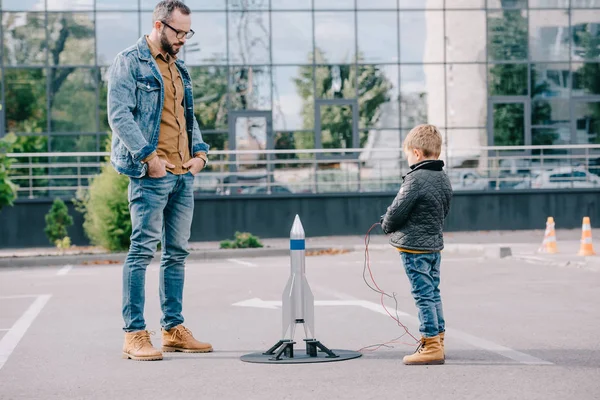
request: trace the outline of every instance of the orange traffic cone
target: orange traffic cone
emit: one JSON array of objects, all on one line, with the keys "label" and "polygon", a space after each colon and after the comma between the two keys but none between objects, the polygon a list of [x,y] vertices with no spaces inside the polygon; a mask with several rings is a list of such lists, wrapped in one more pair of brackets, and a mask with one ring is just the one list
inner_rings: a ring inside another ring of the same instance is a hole
[{"label": "orange traffic cone", "polygon": [[591,256],[596,254],[593,249],[592,238],[591,225],[589,217],[584,217],[582,227],[582,235],[580,249],[578,255],[583,256]]},{"label": "orange traffic cone", "polygon": [[558,253],[556,240],[555,229],[555,223],[553,217],[548,217],[546,225],[546,228],[543,242],[538,252],[553,254]]}]

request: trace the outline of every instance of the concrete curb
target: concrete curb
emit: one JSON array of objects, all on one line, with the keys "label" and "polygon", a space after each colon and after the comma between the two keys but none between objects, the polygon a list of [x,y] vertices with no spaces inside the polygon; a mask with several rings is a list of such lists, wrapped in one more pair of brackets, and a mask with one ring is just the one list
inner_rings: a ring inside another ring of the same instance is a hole
[{"label": "concrete curb", "polygon": [[[99,264],[103,263],[122,264],[126,258],[127,253],[106,253],[63,255],[0,257],[0,268],[12,268],[35,267],[72,265]],[[199,261],[214,260],[234,258],[281,257],[289,255],[289,248],[267,247],[266,248],[238,249],[191,250],[188,260]],[[491,258],[497,259],[506,257],[511,255],[511,248],[506,245],[488,244],[446,244],[443,253],[447,254]],[[308,247],[306,252],[318,252],[332,249],[345,252],[364,252],[364,245],[342,246],[333,245],[326,247]],[[393,250],[390,244],[369,244],[369,251]],[[156,252],[154,260],[160,259],[160,252]]]}]

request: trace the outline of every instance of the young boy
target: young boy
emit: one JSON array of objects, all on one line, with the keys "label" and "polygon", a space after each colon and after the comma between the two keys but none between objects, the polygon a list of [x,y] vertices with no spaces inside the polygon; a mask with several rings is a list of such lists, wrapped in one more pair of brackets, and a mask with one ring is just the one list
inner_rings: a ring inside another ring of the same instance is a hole
[{"label": "young boy", "polygon": [[438,159],[441,152],[442,138],[437,128],[432,125],[419,125],[411,130],[404,141],[403,148],[411,170],[405,176],[400,190],[380,222],[384,232],[391,235],[390,243],[398,249],[412,288],[412,293],[419,311],[421,342],[415,353],[404,357],[403,362],[408,365],[443,364],[445,360],[443,343],[445,326],[439,288],[440,278],[440,252],[443,248],[443,224],[450,207],[452,192],[450,181],[443,170],[444,162]]}]

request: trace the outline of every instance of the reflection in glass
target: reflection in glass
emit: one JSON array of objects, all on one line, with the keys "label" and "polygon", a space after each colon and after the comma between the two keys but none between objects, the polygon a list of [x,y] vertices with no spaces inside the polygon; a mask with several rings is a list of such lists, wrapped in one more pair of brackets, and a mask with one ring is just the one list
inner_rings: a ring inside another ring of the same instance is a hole
[{"label": "reflection in glass", "polygon": [[278,9],[287,10],[291,9],[298,10],[310,10],[312,7],[312,0],[271,0],[271,8],[274,10],[280,10]]},{"label": "reflection in glass", "polygon": [[[569,0],[529,0],[529,7],[532,8],[568,8],[569,6]],[[575,1],[577,0],[572,0]]]},{"label": "reflection in glass", "polygon": [[493,113],[493,123],[494,141],[493,145],[498,146],[507,146],[524,145],[525,140],[525,107],[524,103],[494,103],[492,111]]},{"label": "reflection in glass", "polygon": [[485,45],[486,31],[486,18],[485,11],[446,11],[446,62],[464,62],[485,61],[485,57],[486,49]]},{"label": "reflection in glass", "polygon": [[463,128],[482,127],[486,125],[486,101],[487,97],[486,82],[486,67],[482,64],[449,64],[447,67],[446,77],[447,95],[447,127],[459,127]]},{"label": "reflection in glass", "polygon": [[2,0],[2,9],[6,11],[45,11],[45,0]]},{"label": "reflection in glass", "polygon": [[533,10],[529,12],[529,32],[530,56],[533,61],[561,61],[569,59],[569,36],[568,15],[567,11],[547,10],[545,11]]},{"label": "reflection in glass", "polygon": [[600,95],[600,63],[572,63],[573,75],[573,96],[590,95]]},{"label": "reflection in glass", "polygon": [[312,66],[305,66],[303,67],[275,67],[273,70],[273,119],[274,129],[279,130],[290,130],[313,129],[314,125],[314,116]]},{"label": "reflection in glass", "polygon": [[512,96],[527,95],[528,89],[528,64],[489,64],[489,70],[488,77],[490,96]]},{"label": "reflection in glass", "polygon": [[526,11],[496,11],[488,13],[488,56],[490,60],[527,60],[527,18]]},{"label": "reflection in glass", "polygon": [[400,9],[443,9],[444,4],[444,0],[400,0],[399,5]]},{"label": "reflection in glass", "polygon": [[211,150],[225,150],[230,149],[229,142],[229,133],[211,133],[203,132],[203,140],[209,145]]},{"label": "reflection in glass", "polygon": [[397,4],[396,0],[358,0],[357,5],[357,9],[387,9],[394,10],[397,8]]},{"label": "reflection in glass", "polygon": [[4,69],[5,108],[6,131],[18,133],[22,132],[31,133],[35,132],[39,133],[47,131],[46,113],[47,109],[46,100],[46,75],[44,69]]},{"label": "reflection in glass", "polygon": [[209,13],[194,12],[192,19],[192,27],[196,33],[191,39],[187,40],[184,47],[185,55],[185,60],[188,65],[211,64],[223,64],[227,62],[226,14],[213,12]]},{"label": "reflection in glass", "polygon": [[485,0],[453,0],[449,1],[446,1],[446,8],[449,9],[455,8],[457,9],[476,8],[476,9],[485,7]]},{"label": "reflection in glass", "polygon": [[576,144],[600,144],[600,102],[587,102],[579,101],[574,103],[574,112],[573,119],[575,120],[576,130]]},{"label": "reflection in glass", "polygon": [[194,105],[194,112],[201,130],[206,130],[225,129],[227,126],[227,90],[228,84],[227,71],[227,67],[190,67],[189,70],[193,85]]},{"label": "reflection in glass", "polygon": [[600,59],[600,10],[586,10],[577,11],[575,10],[571,12],[571,19],[572,39],[573,47],[572,51],[574,60],[596,60]]},{"label": "reflection in glass", "polygon": [[231,99],[230,108],[238,110],[271,110],[271,92],[270,71],[269,67],[263,66],[258,67],[236,67],[230,69],[230,91]]},{"label": "reflection in glass", "polygon": [[574,8],[600,8],[600,0],[571,0],[571,7]]},{"label": "reflection in glass", "polygon": [[47,0],[47,7],[48,11],[89,11],[93,10],[95,0]]},{"label": "reflection in glass", "polygon": [[321,9],[328,10],[333,9],[337,9],[354,10],[354,0],[319,0],[314,2],[314,6],[317,10]]},{"label": "reflection in glass", "polygon": [[138,10],[138,1],[107,0],[96,0],[96,9],[100,11],[103,10]]},{"label": "reflection in glass", "polygon": [[359,128],[361,129],[374,127],[379,128],[400,128],[400,122],[399,120],[398,65],[370,65],[368,66],[359,66]]},{"label": "reflection in glass", "polygon": [[269,28],[269,12],[233,12],[229,14],[229,57],[230,63],[237,64],[261,64],[270,63]]},{"label": "reflection in glass", "polygon": [[527,8],[527,0],[488,0],[487,5],[488,9],[506,9]]},{"label": "reflection in glass", "polygon": [[398,56],[397,17],[396,13],[384,12],[372,12],[367,11],[358,13],[357,30],[358,40],[359,62],[364,63],[377,63],[398,62]]},{"label": "reflection in glass", "polygon": [[265,10],[269,8],[269,0],[227,0],[228,4],[230,10],[238,10],[242,11],[249,10]]},{"label": "reflection in glass", "polygon": [[354,62],[355,54],[355,21],[353,12],[315,12],[315,37],[316,47],[322,52],[324,60],[329,63],[350,63]]},{"label": "reflection in glass", "polygon": [[[50,147],[52,152],[93,152],[98,151],[98,140],[97,135],[93,134],[94,135],[52,135],[50,138]],[[56,169],[54,173],[61,173],[60,169]],[[66,171],[63,168],[62,171]]]},{"label": "reflection in glass", "polygon": [[568,122],[570,118],[569,111],[569,99],[570,77],[568,64],[536,64],[531,66],[531,78],[532,82],[531,86],[532,104],[532,125],[554,125]]},{"label": "reflection in glass", "polygon": [[272,12],[272,55],[274,64],[301,64],[312,63],[311,55],[313,50],[312,27],[312,15],[308,12]]},{"label": "reflection in glass", "polygon": [[[103,67],[98,70],[96,79],[98,83],[99,87],[99,125],[99,132],[111,132],[111,129],[108,123],[107,110],[107,103],[108,81],[108,67]],[[102,146],[101,149],[105,149]]]},{"label": "reflection in glass", "polygon": [[[352,98],[356,97],[356,69],[354,65],[325,65],[317,67],[315,72],[316,86],[316,98]],[[318,56],[317,62],[320,60]]]},{"label": "reflection in glass", "polygon": [[6,65],[41,65],[46,63],[46,44],[45,17],[43,13],[13,13],[5,12],[1,14],[2,18],[3,50],[3,63]]},{"label": "reflection in glass", "polygon": [[52,132],[97,132],[96,121],[97,100],[96,99],[96,72],[94,69],[52,68],[49,75],[51,91],[50,95],[51,127]]},{"label": "reflection in glass", "polygon": [[418,65],[412,66],[402,65],[400,71],[401,84],[400,103],[401,127],[407,129],[412,129],[416,124],[429,123],[441,127],[445,126],[445,94],[444,71],[443,65]]},{"label": "reflection in glass", "polygon": [[[569,127],[554,127],[550,128],[532,128],[532,145],[548,146],[551,145],[563,145],[570,144],[571,140],[571,135]],[[548,153],[548,150],[545,150],[544,153]]]},{"label": "reflection in glass", "polygon": [[444,15],[442,11],[400,11],[400,59],[402,63],[411,62],[425,63],[434,62],[444,62],[444,33],[442,28]]},{"label": "reflection in glass", "polygon": [[128,46],[133,45],[139,39],[139,15],[137,12],[133,13],[121,12],[117,13],[105,12],[96,12],[96,29],[97,51],[98,65],[110,65],[117,54]]},{"label": "reflection in glass", "polygon": [[94,47],[95,49],[95,39],[93,14],[71,13],[53,13],[48,15],[49,43],[49,51],[50,65],[80,65],[93,64],[95,60]]},{"label": "reflection in glass", "polygon": [[[185,0],[185,4],[193,11],[204,10],[226,10],[226,0]],[[194,16],[192,16],[192,22],[194,25]]]},{"label": "reflection in glass", "polygon": [[353,148],[353,127],[352,106],[348,105],[320,105],[321,133],[317,132],[321,137],[321,142],[322,148]]}]

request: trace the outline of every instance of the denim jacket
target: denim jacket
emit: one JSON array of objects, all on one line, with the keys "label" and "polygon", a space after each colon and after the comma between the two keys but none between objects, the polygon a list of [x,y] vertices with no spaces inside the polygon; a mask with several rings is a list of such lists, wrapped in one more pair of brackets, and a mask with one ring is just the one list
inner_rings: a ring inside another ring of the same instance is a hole
[{"label": "denim jacket", "polygon": [[[118,54],[109,70],[107,104],[109,124],[112,130],[111,163],[118,173],[137,178],[145,176],[147,171],[147,165],[141,161],[157,149],[164,98],[164,85],[159,68],[151,54],[144,35],[137,43]],[[176,64],[184,83],[184,100],[186,128],[190,145],[190,154],[194,155],[200,152],[208,153],[209,147],[203,140],[201,132],[193,112],[194,108],[191,77],[182,60],[177,59]]]}]

